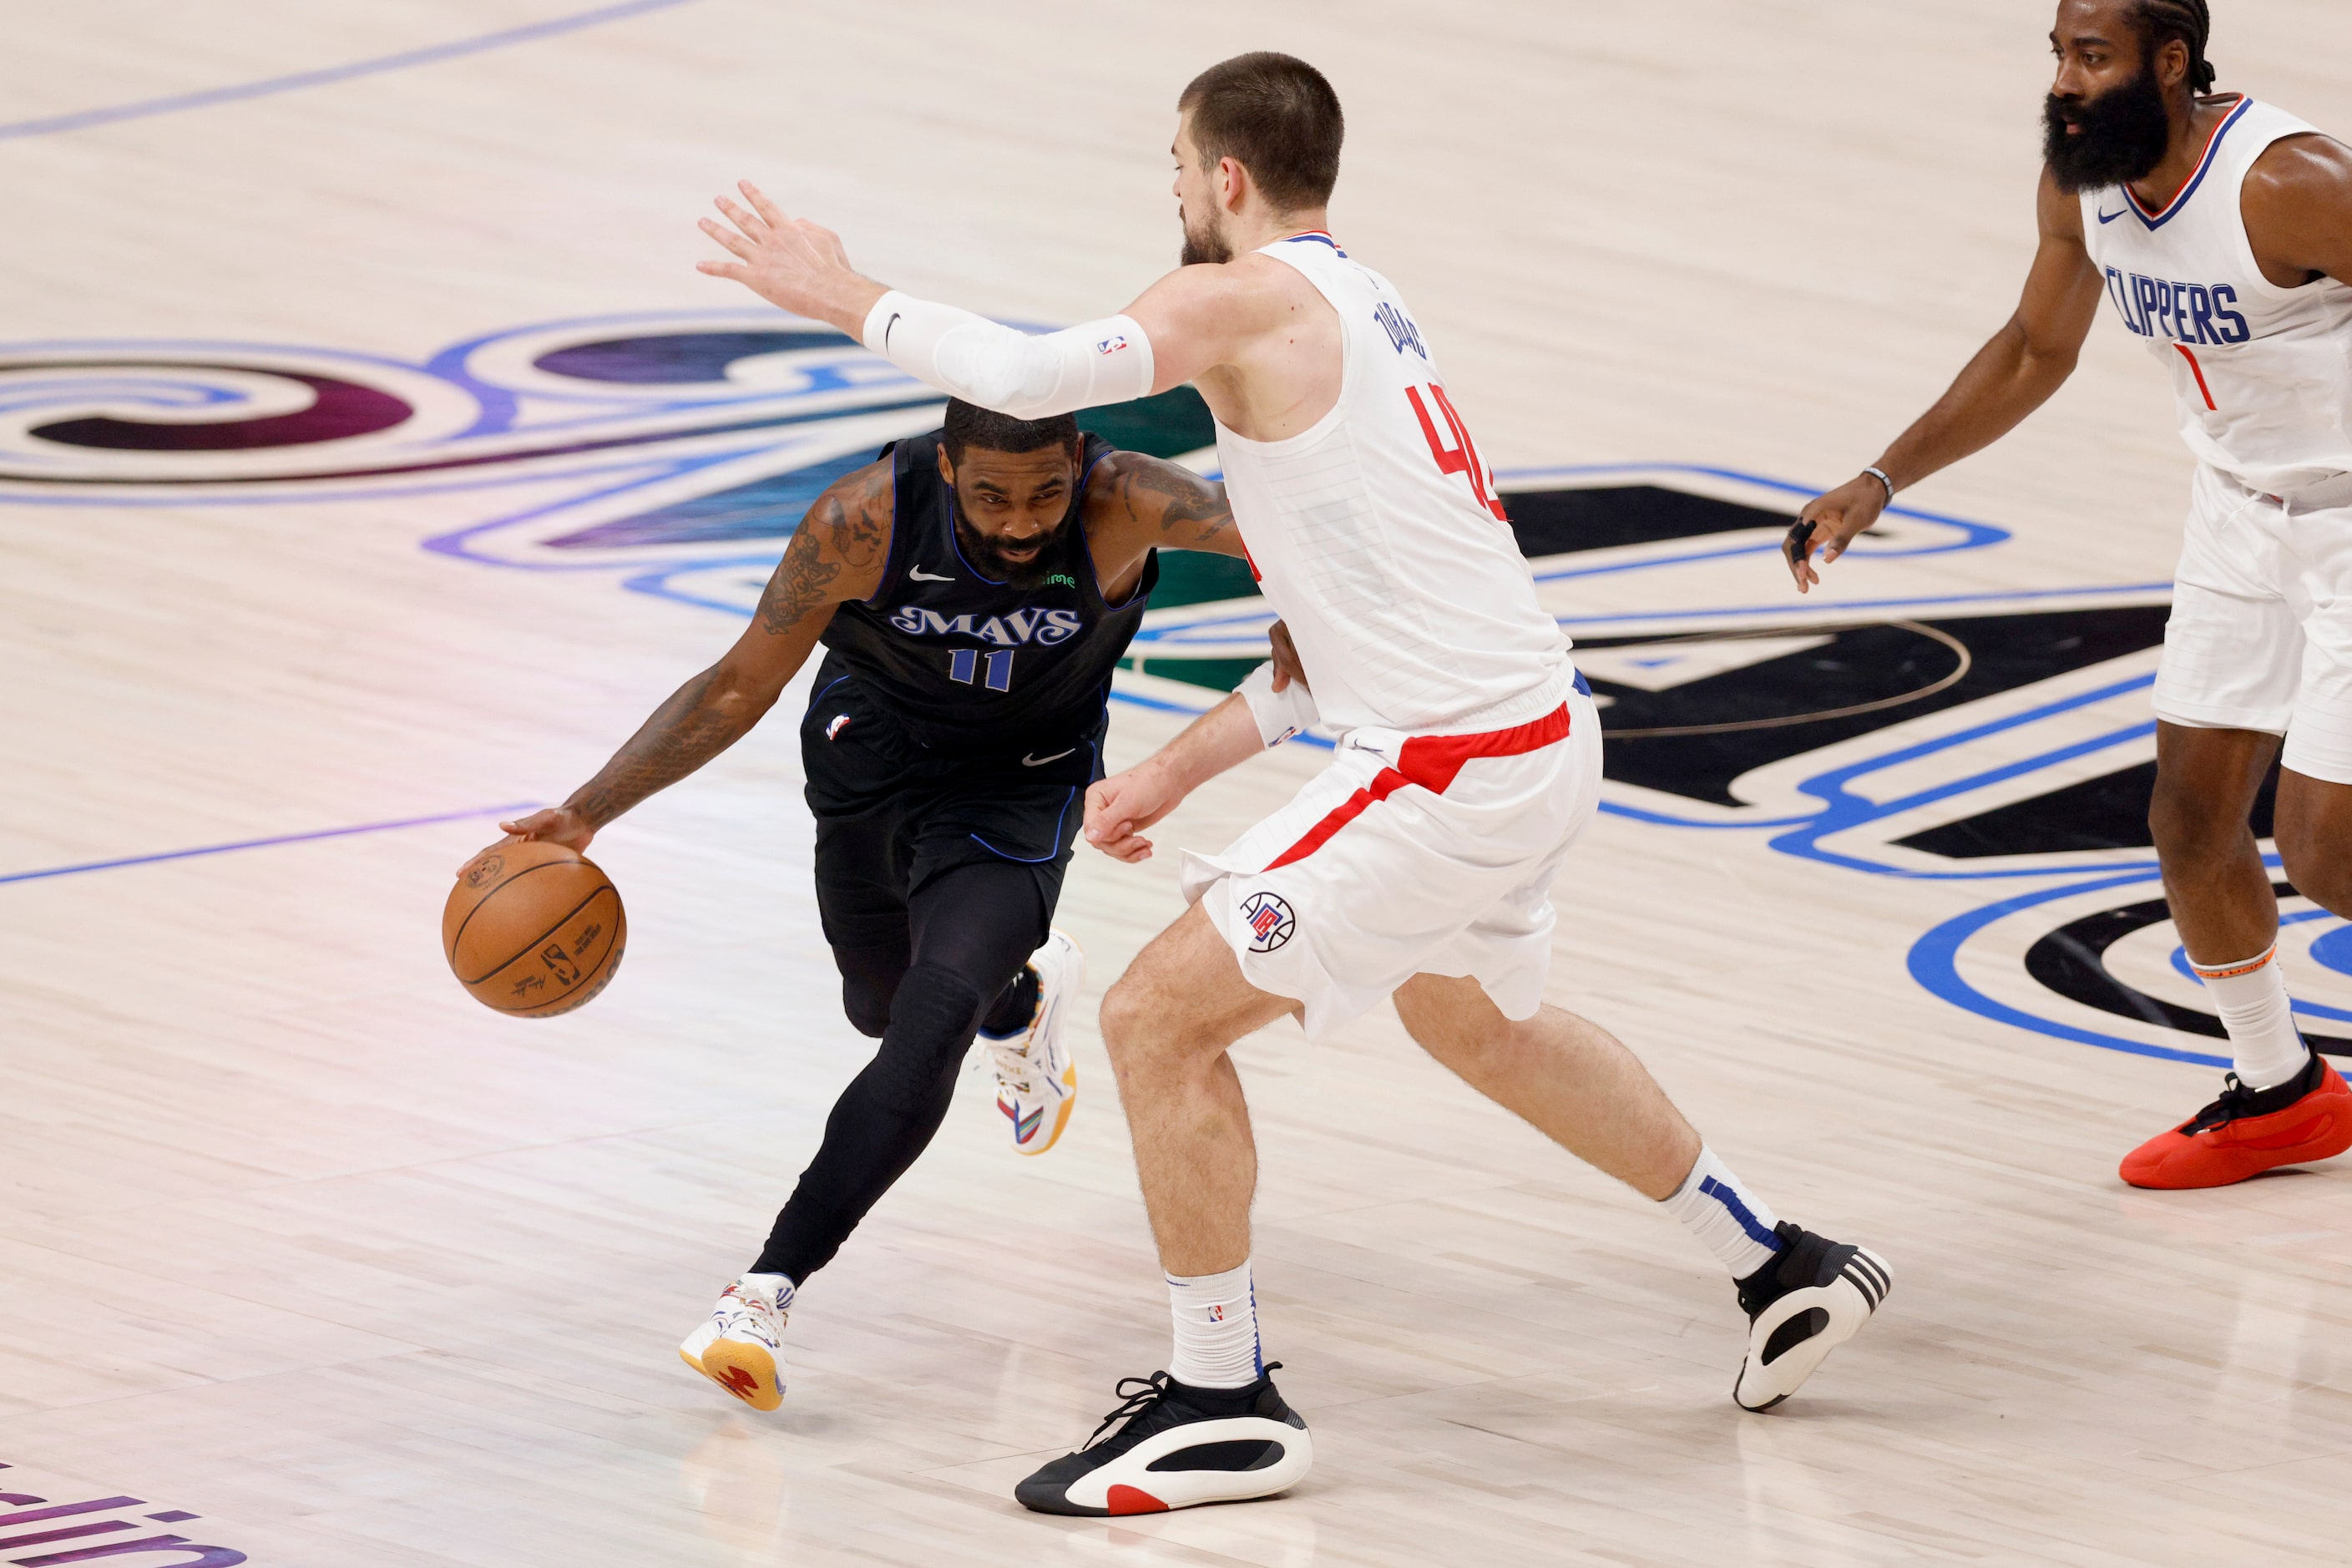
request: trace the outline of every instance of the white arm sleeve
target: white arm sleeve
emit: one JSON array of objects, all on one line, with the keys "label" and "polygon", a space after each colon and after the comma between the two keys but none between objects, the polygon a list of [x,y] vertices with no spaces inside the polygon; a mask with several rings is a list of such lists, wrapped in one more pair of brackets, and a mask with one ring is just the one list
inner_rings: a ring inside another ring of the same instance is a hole
[{"label": "white arm sleeve", "polygon": [[1147,395],[1155,372],[1151,346],[1139,325],[1124,314],[1043,335],[1026,334],[949,305],[917,300],[894,290],[884,294],[866,317],[862,332],[865,346],[926,384],[967,402],[1019,418],[1036,419]]},{"label": "white arm sleeve", "polygon": [[1319,712],[1305,682],[1294,680],[1280,693],[1273,689],[1274,666],[1271,661],[1259,665],[1235,689],[1246,701],[1265,747],[1277,746],[1319,721]]}]

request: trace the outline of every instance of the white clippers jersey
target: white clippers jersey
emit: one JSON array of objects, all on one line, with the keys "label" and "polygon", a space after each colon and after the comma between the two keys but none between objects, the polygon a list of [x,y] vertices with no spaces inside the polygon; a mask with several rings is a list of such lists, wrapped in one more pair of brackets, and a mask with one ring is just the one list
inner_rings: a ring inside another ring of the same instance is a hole
[{"label": "white clippers jersey", "polygon": [[1336,405],[1307,431],[1276,443],[1247,439],[1219,425],[1216,441],[1230,501],[1265,596],[1289,627],[1323,721],[1339,731],[1377,727],[1408,733],[1469,732],[1512,727],[1557,709],[1572,677],[1565,637],[1538,603],[1530,570],[1517,546],[1488,470],[1447,397],[1432,354],[1399,295],[1382,277],[1348,258],[1328,234],[1312,232],[1273,243],[1261,251],[1297,268],[1335,308],[1342,326],[1344,373]]},{"label": "white clippers jersey", "polygon": [[2327,278],[2289,289],[2270,283],[2256,263],[2243,223],[2241,200],[2245,174],[2272,142],[2314,129],[2281,110],[2242,95],[2210,136],[2196,171],[2163,210],[2147,212],[2125,185],[2085,192],[2081,198],[2085,241],[2123,321],[2167,365],[2174,384],[2184,439],[2200,459],[2258,492],[2287,492],[2333,473],[2352,472],[2352,288]]}]

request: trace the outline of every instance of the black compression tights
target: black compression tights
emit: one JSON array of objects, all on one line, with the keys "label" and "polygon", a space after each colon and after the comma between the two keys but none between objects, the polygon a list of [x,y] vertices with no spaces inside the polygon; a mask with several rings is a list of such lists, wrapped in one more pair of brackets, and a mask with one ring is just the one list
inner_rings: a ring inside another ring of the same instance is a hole
[{"label": "black compression tights", "polygon": [[1024,866],[989,861],[940,874],[909,900],[907,939],[876,947],[836,949],[847,1016],[860,1032],[881,1037],[876,1058],[849,1083],[828,1118],[822,1144],[779,1216],[752,1271],[785,1273],[798,1283],[828,1262],[866,1214],[928,1145],[947,1112],[959,1067],[983,1020],[998,1033],[1018,1026],[1027,991],[1013,983],[1047,927],[1035,876]]}]

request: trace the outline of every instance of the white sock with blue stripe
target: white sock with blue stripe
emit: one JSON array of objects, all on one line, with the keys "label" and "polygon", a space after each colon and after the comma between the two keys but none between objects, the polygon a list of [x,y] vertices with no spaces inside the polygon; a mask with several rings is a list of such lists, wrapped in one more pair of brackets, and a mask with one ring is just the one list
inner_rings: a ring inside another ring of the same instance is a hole
[{"label": "white sock with blue stripe", "polygon": [[1708,1149],[1703,1146],[1686,1179],[1663,1205],[1740,1280],[1754,1273],[1780,1250],[1781,1244],[1774,1233],[1779,1220],[1769,1207],[1748,1190],[1736,1175]]},{"label": "white sock with blue stripe", "polygon": [[1243,1388],[1263,1375],[1251,1265],[1246,1259],[1238,1268],[1213,1275],[1195,1277],[1167,1276],[1174,1330],[1174,1350],[1167,1369],[1173,1381],[1201,1388]]}]

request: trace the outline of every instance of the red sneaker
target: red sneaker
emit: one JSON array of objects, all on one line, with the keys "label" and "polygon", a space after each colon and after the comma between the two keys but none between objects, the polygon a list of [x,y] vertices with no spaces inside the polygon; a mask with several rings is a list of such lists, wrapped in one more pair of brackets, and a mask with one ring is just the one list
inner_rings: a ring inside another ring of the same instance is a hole
[{"label": "red sneaker", "polygon": [[2290,1082],[2262,1090],[2247,1089],[2230,1073],[2223,1094],[2189,1121],[2146,1142],[2125,1158],[2118,1173],[2126,1183],[2143,1188],[2181,1189],[2227,1186],[2273,1168],[2326,1159],[2352,1149],[2352,1089],[2326,1059],[2315,1052],[2306,1068]]}]

